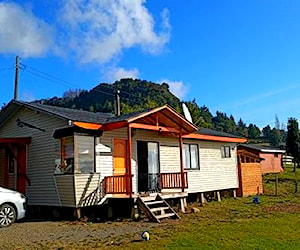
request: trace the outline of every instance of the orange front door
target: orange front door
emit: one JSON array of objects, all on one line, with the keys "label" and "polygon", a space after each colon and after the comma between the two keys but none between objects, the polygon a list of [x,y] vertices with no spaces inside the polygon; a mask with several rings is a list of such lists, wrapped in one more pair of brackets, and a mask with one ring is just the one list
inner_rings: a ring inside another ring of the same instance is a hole
[{"label": "orange front door", "polygon": [[114,166],[113,173],[114,176],[121,176],[119,177],[115,177],[113,183],[113,188],[115,193],[124,193],[126,190],[126,186],[127,180],[125,176],[127,172],[126,168],[127,164],[127,140],[121,139],[114,139],[113,162]]},{"label": "orange front door", "polygon": [[127,140],[121,139],[114,139],[114,151],[113,155],[114,163],[114,175],[124,175],[126,174],[127,158]]}]

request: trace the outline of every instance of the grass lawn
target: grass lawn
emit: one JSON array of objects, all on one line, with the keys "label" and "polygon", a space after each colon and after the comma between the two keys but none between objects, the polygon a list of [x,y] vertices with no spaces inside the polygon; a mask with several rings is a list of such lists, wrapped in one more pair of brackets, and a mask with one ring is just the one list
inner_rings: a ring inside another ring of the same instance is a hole
[{"label": "grass lawn", "polygon": [[[279,195],[275,197],[274,193],[275,187],[274,176],[265,176],[264,179],[266,195],[259,196],[259,204],[253,204],[253,197],[240,198],[236,199],[230,198],[224,199],[220,202],[213,201],[204,205],[198,213],[192,213],[182,214],[180,220],[171,220],[165,221],[159,226],[149,230],[150,236],[150,241],[141,241],[138,235],[129,235],[111,242],[103,242],[102,248],[117,249],[294,249],[300,249],[300,191],[294,194],[295,188],[295,179],[299,179],[300,171],[295,175],[290,168],[284,173],[279,175]],[[198,203],[190,204],[190,206],[199,207]],[[147,223],[145,223],[145,229],[147,229]]]}]

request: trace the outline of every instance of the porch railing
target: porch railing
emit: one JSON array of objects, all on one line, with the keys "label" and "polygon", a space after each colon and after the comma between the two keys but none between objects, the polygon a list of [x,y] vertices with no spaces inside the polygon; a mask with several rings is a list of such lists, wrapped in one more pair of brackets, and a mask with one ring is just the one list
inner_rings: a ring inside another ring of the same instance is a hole
[{"label": "porch railing", "polygon": [[102,181],[103,189],[105,194],[128,194],[131,192],[130,189],[130,178],[134,177],[133,176],[125,175],[121,175],[117,176],[107,176],[105,177],[103,183]]},{"label": "porch railing", "polygon": [[159,174],[160,182],[160,189],[167,189],[184,188],[188,188],[188,183],[187,172],[184,172],[183,175],[183,186],[182,183],[182,173],[180,172],[176,172],[178,173],[161,173]]}]

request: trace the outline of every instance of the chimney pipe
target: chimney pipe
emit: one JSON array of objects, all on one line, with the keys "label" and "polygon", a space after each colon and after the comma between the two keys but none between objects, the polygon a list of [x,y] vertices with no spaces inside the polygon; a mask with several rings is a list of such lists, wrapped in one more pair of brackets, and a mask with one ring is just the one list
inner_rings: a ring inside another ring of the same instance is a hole
[{"label": "chimney pipe", "polygon": [[120,112],[121,114],[120,109],[120,90],[116,90],[115,93],[115,114],[116,116],[120,116]]}]

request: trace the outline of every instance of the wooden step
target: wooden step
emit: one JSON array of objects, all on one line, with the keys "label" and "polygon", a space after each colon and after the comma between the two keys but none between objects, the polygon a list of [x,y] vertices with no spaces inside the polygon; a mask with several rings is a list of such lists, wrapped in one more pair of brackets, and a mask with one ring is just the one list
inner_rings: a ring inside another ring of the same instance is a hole
[{"label": "wooden step", "polygon": [[169,207],[156,207],[158,208],[153,208],[149,209],[151,210],[151,212],[155,213],[153,212],[162,211],[169,209]]},{"label": "wooden step", "polygon": [[137,204],[141,210],[150,220],[155,222],[160,223],[160,219],[166,218],[170,218],[171,217],[181,219],[178,215],[166,201],[158,194],[155,199],[156,200],[149,199],[149,197],[138,197],[137,200]]},{"label": "wooden step", "polygon": [[149,206],[159,204],[163,204],[165,203],[161,200],[157,200],[153,201],[146,201],[145,204],[147,204],[148,206],[151,205]]},{"label": "wooden step", "polygon": [[171,217],[175,216],[175,213],[167,213],[160,215],[156,215],[157,220],[158,219],[161,219],[169,217]]}]

